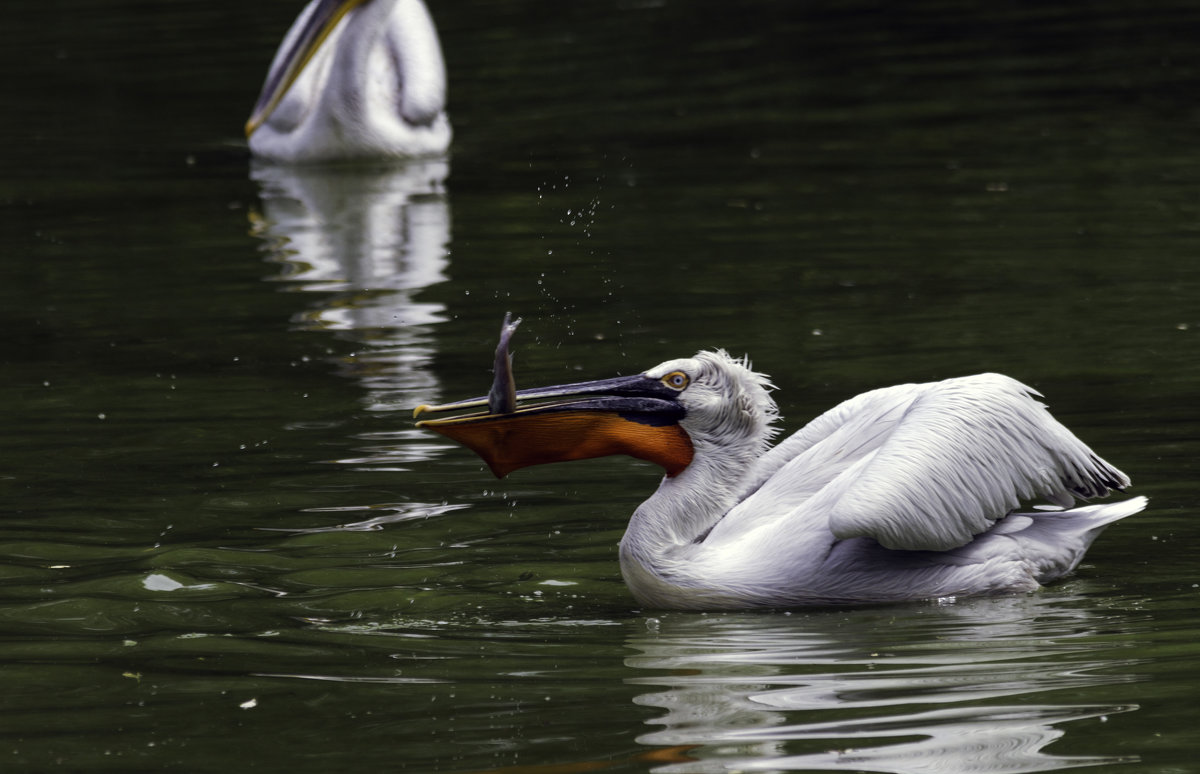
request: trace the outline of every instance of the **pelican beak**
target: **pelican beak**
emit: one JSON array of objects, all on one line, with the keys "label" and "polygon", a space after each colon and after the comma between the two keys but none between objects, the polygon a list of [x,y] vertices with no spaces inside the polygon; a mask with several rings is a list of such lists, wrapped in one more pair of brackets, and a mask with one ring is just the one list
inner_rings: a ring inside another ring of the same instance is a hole
[{"label": "pelican beak", "polygon": [[350,11],[370,0],[319,0],[300,26],[289,34],[287,49],[278,56],[269,73],[257,101],[245,126],[245,133],[248,138],[267,120],[320,47],[342,18]]},{"label": "pelican beak", "polygon": [[531,465],[625,454],[661,465],[669,476],[676,476],[692,461],[693,449],[690,438],[678,423],[687,413],[677,400],[678,394],[658,380],[641,375],[516,391],[517,407],[510,413],[493,413],[487,410],[488,398],[482,397],[435,406],[421,405],[414,411],[414,418],[427,414],[483,408],[477,411],[442,418],[420,420],[416,426],[439,433],[475,451],[499,478],[517,469]]}]

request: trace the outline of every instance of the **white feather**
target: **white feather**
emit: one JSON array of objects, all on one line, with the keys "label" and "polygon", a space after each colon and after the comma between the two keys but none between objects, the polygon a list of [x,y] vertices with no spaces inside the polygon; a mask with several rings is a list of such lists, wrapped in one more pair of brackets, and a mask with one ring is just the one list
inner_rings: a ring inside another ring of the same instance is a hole
[{"label": "white feather", "polygon": [[[249,137],[250,152],[258,158],[285,163],[304,163],[389,158],[411,158],[441,155],[448,148],[452,134],[445,111],[446,73],[436,30],[422,0],[369,0],[343,17],[266,120]],[[317,7],[318,0],[307,5],[284,38],[269,70],[267,83],[282,66],[288,52]]]},{"label": "white feather", "polygon": [[844,402],[768,451],[776,411],[767,378],[720,351],[667,362],[645,373],[654,378],[682,369],[692,380],[680,397],[688,415],[680,423],[693,440],[695,459],[680,475],[668,479],[635,513],[621,545],[622,570],[636,597],[650,606],[699,608],[888,601],[1030,590],[1073,569],[1103,526],[1143,509],[1145,499],[1052,512],[1009,514],[1024,501],[1043,498],[1060,507],[1128,486],[1128,477],[1101,459],[1047,412],[1031,389],[1005,376],[988,374],[874,390]]}]

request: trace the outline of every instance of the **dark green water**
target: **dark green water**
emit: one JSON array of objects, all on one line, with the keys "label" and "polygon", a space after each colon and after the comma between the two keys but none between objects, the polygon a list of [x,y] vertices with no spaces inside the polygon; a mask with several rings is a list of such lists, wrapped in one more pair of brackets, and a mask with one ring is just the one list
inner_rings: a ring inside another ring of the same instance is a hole
[{"label": "dark green water", "polygon": [[[1190,4],[876,4],[431,2],[449,64],[455,143],[449,160],[410,168],[292,172],[251,167],[239,133],[277,42],[301,4],[186,0],[157,4],[17,1],[5,23],[0,140],[0,416],[0,771],[91,771],[722,771],[1029,772],[1089,765],[1103,772],[1196,772],[1200,639],[1196,461],[1200,448],[1200,117],[1196,11]],[[627,373],[710,346],[748,353],[775,381],[788,430],[849,395],[886,384],[996,369],[1038,387],[1061,419],[1132,477],[1151,508],[1104,534],[1074,578],[1035,596],[850,611],[697,615],[638,610],[619,579],[615,547],[629,512],[656,486],[657,470],[623,457],[525,470],[497,482],[472,455],[411,427],[414,404],[485,393],[498,323],[507,309],[525,317],[515,348],[522,386]]]}]

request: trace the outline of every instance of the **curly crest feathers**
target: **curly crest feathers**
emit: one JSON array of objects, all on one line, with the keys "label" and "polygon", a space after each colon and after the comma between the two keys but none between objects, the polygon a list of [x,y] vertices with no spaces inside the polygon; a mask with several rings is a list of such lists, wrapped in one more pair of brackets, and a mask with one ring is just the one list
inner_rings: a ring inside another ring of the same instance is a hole
[{"label": "curly crest feathers", "polygon": [[765,374],[753,371],[748,357],[734,358],[724,350],[698,352],[694,359],[699,367],[699,372],[689,391],[687,401],[689,418],[697,431],[724,447],[749,443],[752,455],[756,457],[765,452],[777,431],[773,425],[779,418],[778,408],[770,393],[776,388]]}]

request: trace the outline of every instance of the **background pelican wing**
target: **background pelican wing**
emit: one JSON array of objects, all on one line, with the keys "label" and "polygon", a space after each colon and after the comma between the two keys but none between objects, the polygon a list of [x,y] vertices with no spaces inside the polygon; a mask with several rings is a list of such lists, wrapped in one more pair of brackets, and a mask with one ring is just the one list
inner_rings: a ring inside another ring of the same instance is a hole
[{"label": "background pelican wing", "polygon": [[422,0],[312,0],[289,30],[275,56],[246,128],[250,150],[255,157],[282,163],[305,163],[375,159],[408,159],[441,156],[448,148],[452,134],[446,112],[446,72],[436,28]]}]

